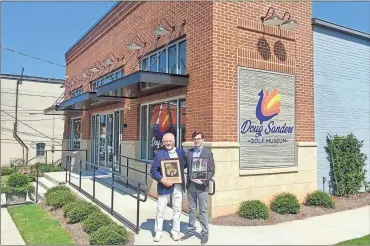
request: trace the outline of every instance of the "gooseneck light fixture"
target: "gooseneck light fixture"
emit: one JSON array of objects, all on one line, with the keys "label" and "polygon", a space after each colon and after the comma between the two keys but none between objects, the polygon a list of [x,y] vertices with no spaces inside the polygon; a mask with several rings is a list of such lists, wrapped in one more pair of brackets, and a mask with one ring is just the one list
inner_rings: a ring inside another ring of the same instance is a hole
[{"label": "gooseneck light fixture", "polygon": [[[167,20],[167,18],[166,20],[165,18],[161,20],[159,25],[155,28],[153,32],[155,34],[153,35],[160,36],[164,36],[175,30],[175,26],[171,26]],[[171,30],[166,29],[162,24],[163,21],[167,24],[168,28],[169,26]]]},{"label": "gooseneck light fixture", "polygon": [[103,66],[99,61],[97,61],[93,64],[94,66],[90,68],[89,67],[89,71],[92,73],[95,73],[101,71],[97,66],[95,66],[97,62],[100,66],[100,67],[104,67]]},{"label": "gooseneck light fixture", "polygon": [[[286,12],[283,17],[283,21],[280,26],[281,29],[290,30],[291,30],[295,29],[298,25],[297,21],[293,19],[290,18],[290,13],[288,12]],[[287,14],[289,15],[287,20],[284,20],[284,19]]]},{"label": "gooseneck light fixture", "polygon": [[[120,57],[116,57],[111,51],[108,55],[108,56],[103,62],[104,65],[109,66],[115,63],[116,62],[114,60],[116,60],[117,62],[123,59],[124,57],[125,56]],[[110,55],[115,59],[113,60],[110,57],[110,56]]]},{"label": "gooseneck light fixture", "polygon": [[[132,40],[132,42],[131,43],[127,45],[127,48],[132,51],[139,50],[146,46],[146,42],[144,42],[137,36],[135,36]],[[142,48],[139,44],[138,44],[134,42],[135,38],[136,38],[140,41],[143,46]]]},{"label": "gooseneck light fixture", "polygon": [[[267,12],[266,15],[261,17],[261,20],[264,25],[271,26],[278,26],[282,23],[282,19],[279,16],[275,14],[275,11],[273,7],[270,7]],[[269,17],[268,15],[270,11],[271,10],[272,10],[272,13]]]}]

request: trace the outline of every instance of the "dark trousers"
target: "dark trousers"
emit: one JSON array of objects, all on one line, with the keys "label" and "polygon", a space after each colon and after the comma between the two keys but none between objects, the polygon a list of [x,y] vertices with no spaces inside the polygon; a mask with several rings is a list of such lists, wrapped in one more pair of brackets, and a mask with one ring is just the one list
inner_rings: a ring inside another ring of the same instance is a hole
[{"label": "dark trousers", "polygon": [[189,222],[188,229],[190,233],[195,233],[196,212],[197,208],[197,202],[199,205],[199,220],[201,225],[202,231],[201,233],[204,234],[208,235],[209,231],[208,222],[208,191],[206,191],[201,189],[197,189],[197,184],[190,182],[187,190],[189,209]]}]

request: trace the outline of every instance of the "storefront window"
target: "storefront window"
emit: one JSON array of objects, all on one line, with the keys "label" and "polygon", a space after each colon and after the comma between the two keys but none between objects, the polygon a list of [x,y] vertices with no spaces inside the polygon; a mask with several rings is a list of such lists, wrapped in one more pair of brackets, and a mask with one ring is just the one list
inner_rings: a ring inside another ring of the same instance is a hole
[{"label": "storefront window", "polygon": [[77,118],[75,119],[71,119],[70,127],[71,131],[70,145],[70,149],[74,150],[78,150],[80,149],[81,131],[81,118]]},{"label": "storefront window", "polygon": [[[186,74],[186,40],[181,39],[174,42],[169,45],[163,49],[160,49],[150,54],[143,58],[140,65],[140,69],[146,71],[147,71],[176,74]],[[144,86],[145,88],[148,86]]]},{"label": "storefront window", "polygon": [[[179,147],[185,140],[185,116],[186,112],[185,103],[185,99],[177,99],[175,100],[165,101],[160,103],[145,105],[141,106],[141,154],[141,159],[153,160],[155,152],[164,148],[162,141],[163,135],[169,132],[175,135],[175,146]],[[179,116],[181,120],[178,121]]]}]

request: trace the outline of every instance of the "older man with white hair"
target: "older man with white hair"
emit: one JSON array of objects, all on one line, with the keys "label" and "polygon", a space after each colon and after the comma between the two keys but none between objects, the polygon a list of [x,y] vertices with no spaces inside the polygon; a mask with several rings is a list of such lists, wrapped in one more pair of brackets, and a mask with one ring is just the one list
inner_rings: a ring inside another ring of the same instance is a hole
[{"label": "older man with white hair", "polygon": [[[154,161],[150,171],[151,177],[157,181],[157,188],[158,196],[157,209],[154,229],[156,233],[154,239],[155,242],[159,242],[162,236],[164,214],[166,209],[167,204],[170,199],[171,194],[172,195],[173,213],[173,224],[171,232],[173,240],[177,241],[181,239],[180,230],[180,220],[182,205],[183,192],[185,192],[185,182],[184,169],[187,168],[186,157],[185,151],[181,148],[175,148],[175,136],[171,133],[166,133],[163,137],[162,141],[165,147],[165,150],[161,150],[155,153]],[[181,174],[182,180],[182,184],[174,184],[165,178],[163,178],[161,167],[161,160],[168,159],[171,158],[178,158],[180,161]]]}]

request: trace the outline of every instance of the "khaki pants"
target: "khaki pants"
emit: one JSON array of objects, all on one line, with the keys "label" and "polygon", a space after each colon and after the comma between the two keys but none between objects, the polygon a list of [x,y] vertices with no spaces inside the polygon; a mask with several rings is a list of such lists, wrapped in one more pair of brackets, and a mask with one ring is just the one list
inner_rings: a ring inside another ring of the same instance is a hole
[{"label": "khaki pants", "polygon": [[[174,190],[172,195],[173,215],[173,227],[170,234],[175,235],[179,233],[180,233],[180,219],[182,208],[182,185],[180,184],[175,184]],[[161,233],[162,233],[163,227],[164,214],[168,203],[170,200],[170,195],[159,195],[158,198],[156,217],[155,222],[155,226],[154,231],[155,229],[156,234]]]}]

